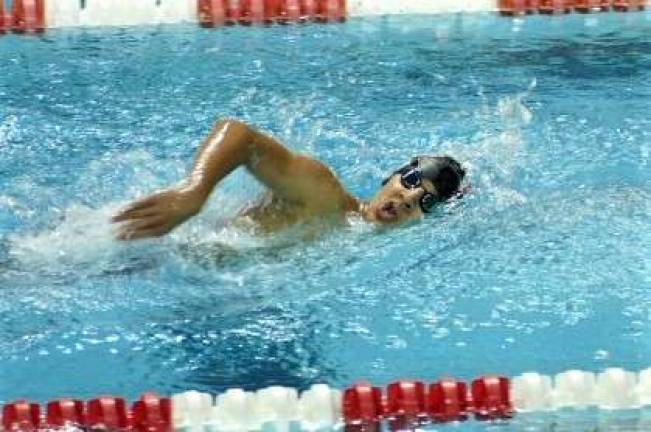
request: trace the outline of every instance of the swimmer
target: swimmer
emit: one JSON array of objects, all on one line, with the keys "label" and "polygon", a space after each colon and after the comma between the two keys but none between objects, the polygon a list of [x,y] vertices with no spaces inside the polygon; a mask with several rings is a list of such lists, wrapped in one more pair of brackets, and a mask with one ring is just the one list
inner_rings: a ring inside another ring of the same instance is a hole
[{"label": "swimmer", "polygon": [[133,202],[113,217],[112,221],[120,224],[116,237],[122,240],[130,240],[162,236],[200,212],[215,186],[237,168],[243,166],[259,181],[269,189],[266,198],[256,205],[242,212],[241,216],[248,217],[265,231],[275,231],[297,223],[326,218],[344,221],[348,214],[357,214],[369,222],[389,226],[420,219],[437,205],[460,193],[460,184],[466,174],[457,161],[447,156],[439,157],[424,156],[413,158],[410,163],[393,172],[383,183],[383,187],[374,198],[367,202],[360,200],[348,192],[328,166],[312,158],[292,152],[276,140],[237,120],[224,120],[216,123],[211,133],[202,144],[190,175],[178,185]]}]

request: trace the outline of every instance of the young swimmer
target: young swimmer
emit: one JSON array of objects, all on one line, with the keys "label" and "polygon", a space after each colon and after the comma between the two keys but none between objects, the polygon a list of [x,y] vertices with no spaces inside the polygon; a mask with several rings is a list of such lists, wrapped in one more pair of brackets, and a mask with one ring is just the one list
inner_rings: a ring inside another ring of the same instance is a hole
[{"label": "young swimmer", "polygon": [[449,157],[418,157],[396,171],[383,182],[383,187],[371,201],[363,202],[349,193],[326,165],[312,158],[294,153],[272,138],[237,120],[224,120],[218,122],[201,147],[191,173],[187,179],[179,185],[136,201],[113,216],[112,221],[121,223],[117,235],[118,239],[129,240],[162,236],[198,213],[202,208],[216,184],[241,165],[270,190],[266,200],[242,213],[266,231],[278,230],[296,223],[327,217],[343,220],[348,213],[358,213],[367,221],[387,226],[421,218],[437,204],[457,195],[465,173],[457,161]]}]

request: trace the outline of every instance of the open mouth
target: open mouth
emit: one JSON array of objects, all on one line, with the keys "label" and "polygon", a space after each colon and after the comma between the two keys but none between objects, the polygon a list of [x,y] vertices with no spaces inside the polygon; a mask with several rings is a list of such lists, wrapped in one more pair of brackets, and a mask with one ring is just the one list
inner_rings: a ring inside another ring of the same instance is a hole
[{"label": "open mouth", "polygon": [[385,203],[377,209],[376,214],[377,218],[381,221],[388,222],[395,221],[398,217],[398,210],[395,204],[391,201],[386,203]]}]

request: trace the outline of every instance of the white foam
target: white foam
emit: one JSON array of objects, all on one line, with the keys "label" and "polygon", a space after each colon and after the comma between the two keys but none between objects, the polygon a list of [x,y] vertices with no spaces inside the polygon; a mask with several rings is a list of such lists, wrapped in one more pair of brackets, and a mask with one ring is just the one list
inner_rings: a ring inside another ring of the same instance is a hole
[{"label": "white foam", "polygon": [[[81,2],[77,0],[58,0],[46,2],[46,23],[47,27],[149,25],[153,24],[197,22],[197,0],[160,0],[156,1],[110,0],[90,0],[85,3],[85,8],[81,9]],[[406,14],[432,14],[487,11],[496,11],[496,0],[412,0],[408,2],[401,0],[350,0],[348,6],[349,16],[364,16]]]},{"label": "white foam", "polygon": [[81,205],[74,205],[64,210],[61,222],[53,228],[36,233],[23,233],[10,236],[10,256],[28,266],[36,266],[51,265],[56,263],[68,265],[73,264],[81,265],[94,263],[104,258],[113,249],[112,245],[115,241],[108,222],[110,217],[118,207],[115,203],[98,210]]},{"label": "white foam", "polygon": [[[18,116],[12,115],[8,116],[0,122],[0,150],[7,146],[8,141],[12,138],[17,134],[19,130],[18,125]],[[2,95],[1,91],[0,95]]]}]

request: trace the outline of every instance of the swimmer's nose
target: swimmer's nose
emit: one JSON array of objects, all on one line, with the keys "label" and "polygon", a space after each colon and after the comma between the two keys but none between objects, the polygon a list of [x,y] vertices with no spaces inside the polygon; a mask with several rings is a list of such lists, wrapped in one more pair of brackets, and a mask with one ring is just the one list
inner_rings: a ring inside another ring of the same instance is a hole
[{"label": "swimmer's nose", "polygon": [[414,189],[403,192],[402,197],[402,204],[404,208],[410,211],[418,206],[418,202],[420,198],[421,193],[418,189]]}]

